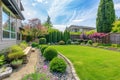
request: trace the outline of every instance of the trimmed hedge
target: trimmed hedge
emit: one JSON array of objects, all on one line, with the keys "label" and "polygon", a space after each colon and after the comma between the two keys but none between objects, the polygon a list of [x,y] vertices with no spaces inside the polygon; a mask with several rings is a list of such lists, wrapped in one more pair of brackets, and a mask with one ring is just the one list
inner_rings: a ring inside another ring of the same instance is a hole
[{"label": "trimmed hedge", "polygon": [[39,40],[39,44],[46,44],[46,40],[47,42],[46,38],[40,38]]},{"label": "trimmed hedge", "polygon": [[50,70],[53,72],[57,72],[64,73],[66,70],[67,65],[66,64],[64,60],[60,58],[57,58],[57,57],[53,59],[50,63]]},{"label": "trimmed hedge", "polygon": [[34,42],[30,45],[33,47],[38,47],[40,45],[38,43]]},{"label": "trimmed hedge", "polygon": [[46,59],[46,60],[51,61],[55,56],[56,58],[58,54],[57,50],[51,47],[49,47],[46,49],[45,50],[43,54]]},{"label": "trimmed hedge", "polygon": [[47,50],[48,46],[43,46],[42,45],[41,50],[42,56],[43,54],[46,48]]}]

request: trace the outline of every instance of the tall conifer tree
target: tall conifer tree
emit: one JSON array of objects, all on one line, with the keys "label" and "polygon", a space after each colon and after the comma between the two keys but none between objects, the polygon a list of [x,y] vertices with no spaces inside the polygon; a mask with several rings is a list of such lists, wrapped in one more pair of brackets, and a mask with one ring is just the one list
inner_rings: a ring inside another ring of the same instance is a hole
[{"label": "tall conifer tree", "polygon": [[115,13],[113,0],[100,0],[100,2],[98,10],[96,22],[97,32],[102,32],[106,33],[111,32],[112,26],[112,24],[115,20]]}]

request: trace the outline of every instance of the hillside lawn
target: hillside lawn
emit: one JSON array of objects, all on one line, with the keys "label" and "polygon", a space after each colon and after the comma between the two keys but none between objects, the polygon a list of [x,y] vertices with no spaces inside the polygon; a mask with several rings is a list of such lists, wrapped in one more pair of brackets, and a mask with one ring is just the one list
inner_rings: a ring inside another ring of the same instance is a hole
[{"label": "hillside lawn", "polygon": [[95,48],[84,46],[70,45],[62,46],[58,45],[60,46],[52,46],[68,58],[73,64],[77,73],[81,80],[120,80],[120,52],[111,51],[97,48]]}]

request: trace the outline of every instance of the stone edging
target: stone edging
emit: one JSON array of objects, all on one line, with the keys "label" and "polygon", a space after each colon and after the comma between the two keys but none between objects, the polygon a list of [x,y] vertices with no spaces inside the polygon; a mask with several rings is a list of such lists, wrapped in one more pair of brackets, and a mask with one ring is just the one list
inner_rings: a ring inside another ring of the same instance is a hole
[{"label": "stone edging", "polygon": [[76,72],[73,65],[70,60],[59,52],[59,56],[63,57],[66,62],[67,62],[71,69],[72,73],[73,76],[75,80],[80,80],[80,79],[76,73]]}]

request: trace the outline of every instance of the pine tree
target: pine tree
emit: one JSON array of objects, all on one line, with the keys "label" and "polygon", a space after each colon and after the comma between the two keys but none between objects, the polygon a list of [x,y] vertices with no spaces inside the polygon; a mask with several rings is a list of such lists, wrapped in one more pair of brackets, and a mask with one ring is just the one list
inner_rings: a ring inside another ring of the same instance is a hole
[{"label": "pine tree", "polygon": [[111,32],[112,28],[112,24],[115,20],[115,13],[113,0],[100,0],[100,2],[98,10],[96,22],[97,32],[102,32],[106,33]]}]

